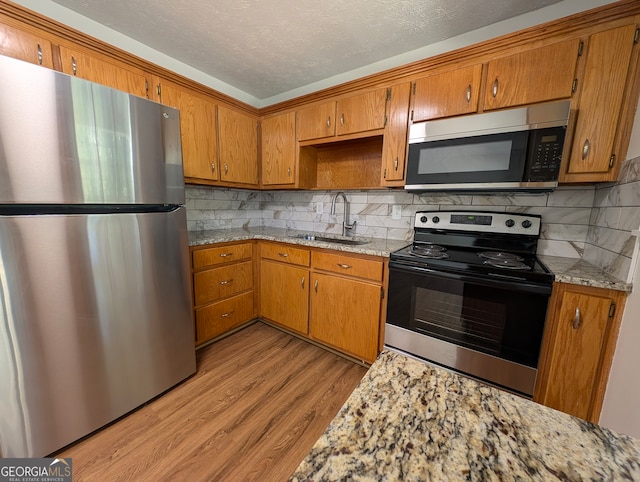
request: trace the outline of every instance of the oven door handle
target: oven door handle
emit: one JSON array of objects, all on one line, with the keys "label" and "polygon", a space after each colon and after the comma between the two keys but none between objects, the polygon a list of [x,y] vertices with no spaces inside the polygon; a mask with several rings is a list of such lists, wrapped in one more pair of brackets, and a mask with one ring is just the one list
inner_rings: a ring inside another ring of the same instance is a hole
[{"label": "oven door handle", "polygon": [[552,291],[552,284],[546,285],[522,281],[515,277],[511,277],[512,282],[507,279],[511,278],[507,275],[499,275],[499,279],[456,273],[445,272],[425,267],[410,266],[393,263],[390,263],[389,267],[390,271],[397,270],[420,275],[425,275],[468,282],[473,284],[504,289],[515,292],[525,292],[535,294],[550,295]]}]

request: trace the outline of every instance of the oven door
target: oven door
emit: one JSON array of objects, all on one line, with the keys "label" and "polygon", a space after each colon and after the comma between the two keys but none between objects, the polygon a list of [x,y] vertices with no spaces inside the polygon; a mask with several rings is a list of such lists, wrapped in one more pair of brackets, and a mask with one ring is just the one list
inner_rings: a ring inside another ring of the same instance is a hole
[{"label": "oven door", "polygon": [[392,262],[390,268],[385,344],[392,347],[521,393],[532,395],[533,391],[551,286],[528,283],[508,276],[490,277],[443,272],[415,266],[407,266]]}]

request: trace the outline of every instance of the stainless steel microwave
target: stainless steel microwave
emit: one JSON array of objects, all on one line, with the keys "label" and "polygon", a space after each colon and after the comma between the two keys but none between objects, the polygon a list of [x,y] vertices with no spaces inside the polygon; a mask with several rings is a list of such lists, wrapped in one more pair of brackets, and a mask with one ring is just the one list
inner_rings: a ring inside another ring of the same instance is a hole
[{"label": "stainless steel microwave", "polygon": [[410,126],[406,180],[405,190],[424,191],[446,190],[457,191],[550,191],[557,186],[563,149],[571,111],[569,101],[533,105],[492,112],[417,123]]}]

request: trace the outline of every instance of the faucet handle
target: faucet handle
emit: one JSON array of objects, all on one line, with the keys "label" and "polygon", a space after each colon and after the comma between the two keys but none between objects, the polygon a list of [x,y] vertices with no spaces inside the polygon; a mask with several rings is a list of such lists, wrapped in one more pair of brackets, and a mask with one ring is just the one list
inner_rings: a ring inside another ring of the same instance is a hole
[{"label": "faucet handle", "polygon": [[353,221],[353,222],[349,224],[345,221],[344,224],[345,229],[354,230],[356,225],[356,220]]}]

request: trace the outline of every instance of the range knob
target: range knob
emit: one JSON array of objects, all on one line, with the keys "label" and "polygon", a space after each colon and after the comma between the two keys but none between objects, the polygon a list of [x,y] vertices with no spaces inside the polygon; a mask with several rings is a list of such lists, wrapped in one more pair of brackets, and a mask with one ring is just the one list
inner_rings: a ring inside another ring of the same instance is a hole
[{"label": "range knob", "polygon": [[435,224],[439,223],[440,220],[438,216],[434,216],[432,219],[433,223]]},{"label": "range knob", "polygon": [[510,228],[514,226],[515,225],[515,221],[512,219],[508,219],[505,221],[505,225]]},{"label": "range knob", "polygon": [[428,219],[426,216],[422,216],[420,219],[420,220],[422,223],[426,223],[428,220]]},{"label": "range knob", "polygon": [[522,227],[526,229],[526,228],[530,228],[532,226],[532,222],[529,220],[525,220],[521,222],[522,226]]}]

